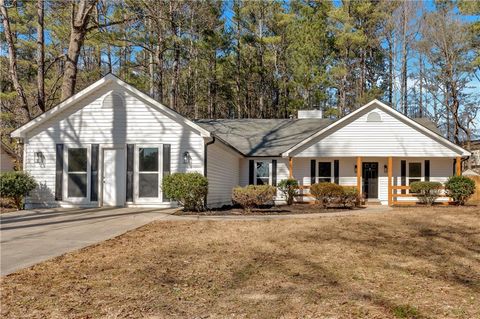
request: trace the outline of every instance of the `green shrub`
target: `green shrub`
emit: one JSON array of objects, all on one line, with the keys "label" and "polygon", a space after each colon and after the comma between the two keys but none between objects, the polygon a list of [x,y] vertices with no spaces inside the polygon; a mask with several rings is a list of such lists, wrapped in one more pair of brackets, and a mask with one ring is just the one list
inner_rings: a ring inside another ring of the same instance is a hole
[{"label": "green shrub", "polygon": [[250,210],[251,208],[266,204],[273,201],[274,197],[276,193],[276,188],[272,186],[268,185],[249,185],[245,187],[237,187],[233,189],[232,196],[232,201],[234,204],[238,204],[245,210]]},{"label": "green shrub", "polygon": [[287,205],[292,205],[296,194],[298,189],[298,181],[294,179],[285,179],[280,181],[278,185],[278,189],[282,192],[286,199]]},{"label": "green shrub", "polygon": [[427,181],[423,182],[419,181],[420,182],[413,182],[410,186],[410,193],[418,193],[417,197],[422,204],[432,205],[435,201],[440,195],[440,191],[442,187],[442,184],[438,182],[431,182]]},{"label": "green shrub", "polygon": [[361,195],[358,191],[356,187],[352,186],[342,186],[343,191],[341,197],[341,203],[342,203],[344,207],[356,207],[360,206],[361,202]]},{"label": "green shrub", "polygon": [[446,191],[448,196],[452,198],[456,203],[460,205],[464,205],[470,197],[474,194],[475,190],[475,182],[471,179],[467,177],[463,176],[451,176],[445,184]]},{"label": "green shrub", "polygon": [[194,173],[174,173],[168,176],[164,177],[162,184],[162,189],[165,196],[180,203],[184,208],[184,210],[191,211],[200,211],[204,209],[204,200],[208,193],[208,179],[201,174],[196,172]]},{"label": "green shrub", "polygon": [[24,196],[37,187],[37,183],[33,177],[27,173],[23,172],[15,171],[17,172],[8,172],[0,174],[0,193],[1,197],[9,198],[13,201],[15,205],[18,210],[22,208]]},{"label": "green shrub", "polygon": [[310,190],[311,195],[313,195],[318,203],[325,207],[330,204],[340,201],[343,194],[343,190],[342,186],[333,183],[324,182],[318,183],[311,185]]}]

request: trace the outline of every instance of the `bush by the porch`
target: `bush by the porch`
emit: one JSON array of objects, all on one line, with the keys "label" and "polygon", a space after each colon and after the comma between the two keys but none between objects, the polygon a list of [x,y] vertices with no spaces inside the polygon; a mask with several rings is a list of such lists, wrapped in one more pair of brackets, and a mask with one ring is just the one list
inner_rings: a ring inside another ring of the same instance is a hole
[{"label": "bush by the porch", "polygon": [[464,205],[470,197],[474,194],[475,190],[475,182],[471,179],[467,177],[463,176],[451,176],[445,184],[446,191],[448,196],[452,198],[454,202],[455,202],[459,205]]},{"label": "bush by the porch", "polygon": [[318,183],[311,185],[310,190],[311,195],[313,195],[318,203],[324,207],[325,207],[339,200],[343,194],[343,190],[342,186],[333,183],[324,182]]},{"label": "bush by the porch", "polygon": [[352,186],[342,186],[343,192],[341,198],[341,203],[342,203],[344,207],[357,207],[361,205],[362,199],[361,194],[359,193],[357,188]]},{"label": "bush by the porch", "polygon": [[168,176],[164,177],[162,184],[162,189],[166,197],[176,201],[188,211],[200,211],[204,209],[204,200],[208,192],[208,182],[207,178],[200,174],[201,173],[175,173]]},{"label": "bush by the porch", "polygon": [[292,205],[296,194],[298,189],[298,181],[294,179],[285,179],[280,181],[278,185],[278,189],[282,192],[286,199],[287,205]]},{"label": "bush by the porch", "polygon": [[27,173],[18,171],[14,172],[8,172],[0,174],[0,196],[3,198],[10,198],[14,203],[18,211],[22,208],[24,196],[37,187],[37,183],[33,177]]},{"label": "bush by the porch", "polygon": [[276,193],[276,188],[272,186],[268,185],[249,185],[245,187],[237,187],[233,189],[232,196],[232,202],[241,206],[243,209],[248,211],[252,208],[272,202]]},{"label": "bush by the porch", "polygon": [[318,203],[323,207],[332,206],[355,207],[360,205],[361,201],[361,196],[358,191],[356,187],[345,186],[341,186],[333,183],[324,182],[322,183],[318,183],[311,185],[310,190],[311,195],[313,195]]},{"label": "bush by the porch", "polygon": [[418,193],[418,198],[421,203],[429,205],[432,205],[435,201],[440,195],[440,191],[442,187],[442,185],[440,182],[421,181],[417,182],[413,182],[410,186],[410,191],[413,193]]}]

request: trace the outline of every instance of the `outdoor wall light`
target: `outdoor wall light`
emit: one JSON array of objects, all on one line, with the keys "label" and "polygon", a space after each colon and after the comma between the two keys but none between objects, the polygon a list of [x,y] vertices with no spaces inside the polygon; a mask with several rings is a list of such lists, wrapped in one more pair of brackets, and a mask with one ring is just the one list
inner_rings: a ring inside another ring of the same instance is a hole
[{"label": "outdoor wall light", "polygon": [[354,173],[357,173],[357,165],[355,165],[354,168]]},{"label": "outdoor wall light", "polygon": [[183,154],[183,160],[184,164],[188,164],[189,163],[191,158],[189,152],[187,151],[186,150]]},{"label": "outdoor wall light", "polygon": [[386,165],[384,165],[384,173],[387,173],[388,171],[388,166]]}]

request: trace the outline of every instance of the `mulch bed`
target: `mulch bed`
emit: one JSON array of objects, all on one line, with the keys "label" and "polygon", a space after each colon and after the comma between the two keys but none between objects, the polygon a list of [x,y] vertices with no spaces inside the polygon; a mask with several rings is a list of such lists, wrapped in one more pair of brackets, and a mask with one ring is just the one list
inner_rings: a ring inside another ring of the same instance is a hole
[{"label": "mulch bed", "polygon": [[364,209],[364,207],[351,208],[337,207],[322,208],[321,206],[312,204],[295,204],[293,205],[266,206],[252,209],[249,211],[244,210],[238,206],[226,206],[201,212],[177,210],[174,215],[192,216],[190,215],[215,216],[226,216],[249,215],[286,215],[297,214],[332,213]]}]

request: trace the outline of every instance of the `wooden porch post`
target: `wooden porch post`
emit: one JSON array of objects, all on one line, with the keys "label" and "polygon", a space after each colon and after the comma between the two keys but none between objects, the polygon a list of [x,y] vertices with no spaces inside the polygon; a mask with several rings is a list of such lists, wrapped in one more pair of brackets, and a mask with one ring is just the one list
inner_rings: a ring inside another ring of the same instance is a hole
[{"label": "wooden porch post", "polygon": [[360,195],[361,194],[362,194],[361,182],[362,174],[362,159],[361,157],[357,157],[357,189]]},{"label": "wooden porch post", "polygon": [[392,184],[393,166],[393,159],[390,155],[390,157],[388,157],[387,168],[388,166],[388,206],[392,206],[393,202],[392,189]]},{"label": "wooden porch post", "polygon": [[293,177],[293,159],[291,156],[289,159],[289,178],[292,179]]},{"label": "wooden porch post", "polygon": [[462,157],[457,157],[456,160],[456,175],[459,176],[462,174],[461,163]]}]

